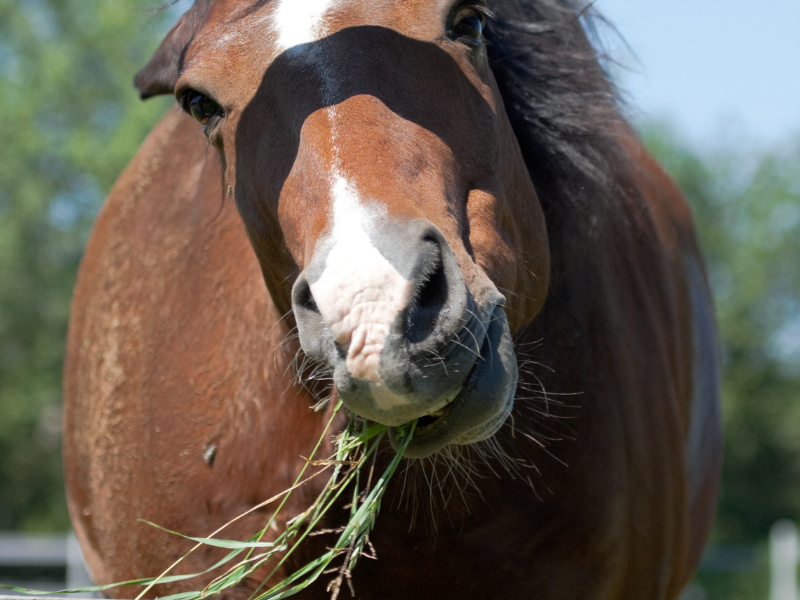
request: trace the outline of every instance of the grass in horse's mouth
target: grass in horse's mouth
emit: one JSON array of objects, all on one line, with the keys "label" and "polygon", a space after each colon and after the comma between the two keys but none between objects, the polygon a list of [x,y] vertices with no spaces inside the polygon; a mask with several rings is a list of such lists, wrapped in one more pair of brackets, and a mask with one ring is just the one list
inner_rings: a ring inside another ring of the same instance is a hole
[{"label": "grass in horse's mouth", "polygon": [[[154,523],[145,522],[164,531],[196,542],[195,546],[158,577],[63,591],[74,593],[101,592],[114,587],[136,585],[146,587],[135,599],[140,599],[156,585],[200,577],[227,565],[227,571],[215,579],[203,589],[169,596],[170,600],[202,600],[236,586],[260,569],[268,572],[261,585],[251,596],[251,600],[275,600],[293,595],[309,586],[323,574],[337,574],[327,587],[332,600],[336,599],[345,580],[350,586],[350,574],[360,556],[376,558],[368,536],[375,524],[381,499],[415,432],[422,433],[431,428],[448,412],[461,389],[448,396],[441,406],[429,414],[396,428],[398,445],[395,456],[381,475],[373,473],[375,452],[390,427],[377,423],[371,423],[352,415],[347,427],[336,437],[336,453],[326,460],[313,460],[343,403],[339,401],[319,440],[292,487],[252,508],[205,538],[192,537],[168,530]],[[314,503],[305,511],[287,522],[285,530],[272,542],[262,541],[268,531],[275,528],[275,520],[292,492],[323,472],[331,472],[331,477]],[[265,590],[266,583],[285,563],[305,537],[323,534],[339,534],[336,542],[322,555],[291,574],[281,582]],[[226,540],[214,537],[236,520],[279,500],[280,503],[262,530],[255,533],[248,541]],[[224,558],[203,572],[184,575],[168,575],[177,565],[203,545],[231,550]],[[339,530],[315,531],[319,521],[335,506],[345,490],[353,494],[346,507],[350,512],[349,521]],[[47,592],[0,585],[5,588],[24,593],[43,594]],[[309,476],[304,476],[309,466],[326,467]],[[338,557],[344,558],[341,566],[330,568],[330,564]]]},{"label": "grass in horse's mouth", "polygon": [[[146,587],[136,598],[140,599],[159,583],[175,582],[205,575],[214,570],[225,568],[225,573],[217,577],[203,589],[169,596],[170,600],[201,600],[215,596],[254,576],[257,570],[267,574],[258,589],[250,596],[250,600],[276,600],[296,594],[310,585],[323,574],[335,574],[327,589],[333,600],[337,599],[343,583],[350,585],[350,574],[360,556],[376,558],[368,536],[375,524],[381,500],[391,478],[399,465],[417,426],[416,420],[397,428],[398,451],[382,474],[374,472],[375,457],[379,444],[388,432],[388,426],[367,422],[352,415],[347,427],[336,438],[334,455],[324,460],[314,460],[314,455],[323,443],[343,402],[339,401],[320,438],[293,485],[286,491],[252,508],[234,521],[276,502],[280,502],[262,530],[256,533],[247,541],[225,540],[216,537],[232,520],[206,538],[191,537],[150,524],[167,532],[197,542],[193,548],[158,577],[65,591],[86,593],[126,585],[137,585]],[[276,519],[292,491],[324,472],[331,475],[317,499],[307,510],[288,521],[284,530],[271,542],[264,541],[267,532],[276,527]],[[337,535],[336,539],[323,555],[311,561],[277,584],[266,589],[268,580],[273,577],[306,537],[322,534]],[[168,575],[176,566],[203,545],[230,550],[226,556],[203,572],[185,575]],[[320,521],[333,507],[340,507],[344,501],[350,516],[343,527],[333,530],[317,531]],[[10,587],[15,591],[40,594],[47,593]],[[310,475],[306,474],[308,467],[324,467]],[[337,558],[342,559],[341,566],[329,566]],[[434,422],[436,417],[424,417]]]},{"label": "grass in horse's mouth", "polygon": [[[136,598],[140,599],[156,585],[192,579],[222,568],[227,569],[203,589],[167,596],[171,600],[201,600],[215,596],[254,576],[257,570],[268,573],[256,591],[251,594],[250,600],[276,600],[296,594],[310,585],[323,574],[336,574],[326,590],[331,593],[331,600],[336,600],[344,582],[350,585],[350,574],[360,556],[376,558],[368,536],[375,524],[381,501],[390,479],[399,465],[417,426],[417,420],[396,428],[397,452],[382,474],[374,473],[374,458],[381,440],[387,435],[388,427],[351,416],[349,423],[336,438],[334,455],[324,460],[314,460],[314,456],[324,441],[342,405],[339,401],[320,438],[292,486],[288,490],[253,507],[206,538],[190,537],[144,521],[167,532],[196,542],[195,546],[158,577],[61,591],[73,593],[101,592],[115,587],[137,585],[146,587]],[[285,530],[271,542],[262,541],[267,532],[276,527],[276,518],[293,491],[324,472],[330,473],[330,478],[314,503],[307,509],[287,522]],[[267,584],[306,537],[333,533],[338,537],[323,555],[311,561],[274,586],[264,589]],[[277,501],[279,504],[263,528],[246,541],[226,540],[215,537],[230,524]],[[208,546],[230,550],[226,556],[203,572],[184,575],[168,574],[190,554],[203,546]],[[350,516],[343,527],[333,530],[317,531],[320,521],[333,507],[341,507],[344,500]],[[37,595],[52,593],[0,584],[0,588]],[[323,467],[311,475],[305,475],[310,466]],[[342,558],[341,566],[329,567],[336,558]]]}]

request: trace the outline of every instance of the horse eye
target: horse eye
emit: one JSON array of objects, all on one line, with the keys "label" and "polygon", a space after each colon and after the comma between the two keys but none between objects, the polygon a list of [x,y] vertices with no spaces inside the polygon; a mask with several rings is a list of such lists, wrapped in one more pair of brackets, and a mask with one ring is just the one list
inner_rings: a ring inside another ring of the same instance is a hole
[{"label": "horse eye", "polygon": [[185,111],[203,125],[207,125],[212,117],[223,114],[222,108],[213,100],[207,96],[195,91],[191,90],[182,98],[182,105]]},{"label": "horse eye", "polygon": [[483,31],[486,24],[486,14],[476,6],[470,5],[460,8],[457,12],[450,28],[450,36],[454,39],[473,45],[478,45],[482,43],[483,37]]}]

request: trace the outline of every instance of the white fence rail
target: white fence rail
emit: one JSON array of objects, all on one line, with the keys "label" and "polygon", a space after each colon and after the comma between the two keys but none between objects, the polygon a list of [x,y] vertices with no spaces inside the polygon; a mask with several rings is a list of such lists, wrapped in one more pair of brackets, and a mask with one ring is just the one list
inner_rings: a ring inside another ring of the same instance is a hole
[{"label": "white fence rail", "polygon": [[[0,583],[47,591],[54,591],[66,588],[79,588],[93,585],[86,568],[80,548],[74,535],[43,535],[12,533],[0,533],[0,567],[6,571],[12,571],[16,568],[35,569],[64,569],[64,578],[60,580],[34,578],[23,580],[10,580],[0,577]],[[14,596],[19,594],[6,590],[0,589],[0,596]],[[78,594],[85,598],[97,597],[91,593]]]}]

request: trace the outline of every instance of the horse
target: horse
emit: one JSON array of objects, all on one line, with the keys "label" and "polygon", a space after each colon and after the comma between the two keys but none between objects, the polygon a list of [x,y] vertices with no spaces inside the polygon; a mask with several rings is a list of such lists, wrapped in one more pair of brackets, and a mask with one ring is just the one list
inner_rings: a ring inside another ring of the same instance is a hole
[{"label": "horse", "polygon": [[[718,353],[712,301],[688,203],[629,126],[592,40],[593,12],[576,0],[195,0],[134,80],[142,98],[174,93],[178,103],[156,126],[110,192],[86,248],[75,289],[65,365],[64,463],[70,515],[93,577],[98,585],[160,574],[194,543],[139,521],[143,519],[188,536],[203,537],[240,515],[223,537],[244,540],[259,531],[276,506],[254,507],[291,486],[340,399],[349,413],[391,429],[419,420],[371,536],[378,560],[361,560],[351,577],[356,598],[676,599],[696,570],[714,516],[721,464]],[[296,490],[265,537],[269,540],[313,502],[323,485],[318,478]],[[181,573],[205,572],[224,551],[207,545],[183,560]],[[327,544],[324,534],[293,554],[276,579],[297,570]],[[255,575],[223,595],[232,600],[245,599],[262,583]],[[158,595],[201,588],[215,574],[197,580],[169,582]],[[385,464],[398,450],[396,434],[382,444],[377,461]],[[297,597],[327,598],[324,577]],[[337,511],[324,525],[342,525]]]}]

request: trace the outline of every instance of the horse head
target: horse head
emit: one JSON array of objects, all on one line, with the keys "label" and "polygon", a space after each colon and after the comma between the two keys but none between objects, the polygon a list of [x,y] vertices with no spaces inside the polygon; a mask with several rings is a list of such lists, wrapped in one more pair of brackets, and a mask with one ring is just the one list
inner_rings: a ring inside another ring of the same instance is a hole
[{"label": "horse head", "polygon": [[182,107],[203,125],[206,136],[222,157],[226,193],[235,199],[274,303],[283,313],[292,310],[303,352],[332,371],[336,393],[353,413],[394,428],[420,418],[406,456],[422,458],[450,444],[467,444],[493,436],[511,412],[518,377],[513,336],[541,310],[548,288],[549,252],[544,216],[489,65],[482,32],[490,12],[481,0],[446,0],[368,3],[345,0],[198,0],[173,29],[135,81],[143,97],[173,92]]}]

